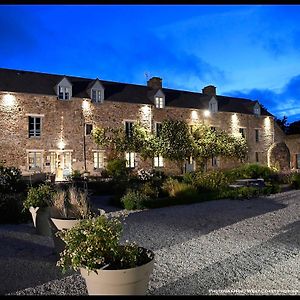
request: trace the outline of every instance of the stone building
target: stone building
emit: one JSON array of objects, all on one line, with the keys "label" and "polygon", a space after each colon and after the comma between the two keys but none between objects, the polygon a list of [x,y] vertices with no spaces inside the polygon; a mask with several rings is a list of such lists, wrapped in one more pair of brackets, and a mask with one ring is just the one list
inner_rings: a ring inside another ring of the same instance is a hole
[{"label": "stone building", "polygon": [[[293,160],[300,151],[291,139],[285,144],[286,136],[276,124],[273,117],[258,101],[217,95],[216,87],[210,85],[197,92],[193,92],[163,88],[162,78],[154,77],[149,80],[146,86],[93,79],[8,69],[0,69],[0,123],[1,133],[0,158],[6,165],[19,167],[24,175],[42,172],[56,174],[57,180],[62,180],[74,170],[87,171],[94,175],[99,175],[107,161],[107,153],[92,141],[91,130],[96,126],[130,128],[131,124],[139,120],[155,132],[163,120],[170,118],[184,120],[191,125],[201,123],[225,130],[231,134],[244,136],[249,146],[248,162],[270,165],[277,163],[282,168],[289,168],[289,147],[293,147]],[[178,167],[160,157],[153,158],[153,160],[143,161],[137,153],[124,153],[128,166],[133,168],[156,167],[172,173],[179,172]],[[211,168],[225,168],[237,165],[237,161],[213,157],[206,167]],[[195,170],[197,166],[191,157],[184,165],[185,170]]]}]

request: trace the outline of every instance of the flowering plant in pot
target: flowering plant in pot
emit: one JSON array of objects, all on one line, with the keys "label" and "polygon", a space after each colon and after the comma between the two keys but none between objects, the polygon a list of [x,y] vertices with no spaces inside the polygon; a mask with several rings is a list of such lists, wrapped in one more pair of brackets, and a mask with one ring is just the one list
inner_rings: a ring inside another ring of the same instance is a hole
[{"label": "flowering plant in pot", "polygon": [[50,207],[52,202],[52,198],[55,193],[55,191],[50,184],[41,184],[36,187],[30,187],[28,191],[27,195],[23,203],[24,208],[30,210],[32,217],[34,226],[38,234],[47,236],[51,236],[51,231],[48,219],[50,215]]},{"label": "flowering plant in pot", "polygon": [[53,237],[55,248],[57,253],[60,253],[64,248],[64,242],[60,238],[57,233],[59,231],[63,229],[68,229],[72,227],[76,224],[82,219],[92,216],[89,199],[87,191],[78,189],[73,186],[66,189],[61,189],[57,190],[53,196],[51,201],[50,214],[50,222],[52,229]]},{"label": "flowering plant in pot", "polygon": [[65,243],[65,249],[60,254],[60,258],[57,263],[64,271],[70,268],[76,271],[79,270],[86,283],[89,295],[138,295],[146,294],[150,278],[154,265],[154,254],[152,251],[139,246],[134,242],[130,243],[127,241],[121,245],[120,239],[123,228],[122,224],[119,218],[109,218],[105,215],[99,215],[81,221],[70,229],[60,231],[59,235]]}]

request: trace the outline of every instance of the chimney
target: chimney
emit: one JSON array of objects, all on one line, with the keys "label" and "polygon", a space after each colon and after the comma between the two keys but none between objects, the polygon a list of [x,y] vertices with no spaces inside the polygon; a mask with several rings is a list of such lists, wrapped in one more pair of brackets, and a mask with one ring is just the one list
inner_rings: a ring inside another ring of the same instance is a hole
[{"label": "chimney", "polygon": [[212,85],[209,85],[207,86],[202,89],[202,93],[208,95],[212,96],[216,96],[216,87]]},{"label": "chimney", "polygon": [[147,82],[147,86],[150,88],[155,89],[161,89],[162,87],[162,79],[158,77],[154,77],[150,78]]}]

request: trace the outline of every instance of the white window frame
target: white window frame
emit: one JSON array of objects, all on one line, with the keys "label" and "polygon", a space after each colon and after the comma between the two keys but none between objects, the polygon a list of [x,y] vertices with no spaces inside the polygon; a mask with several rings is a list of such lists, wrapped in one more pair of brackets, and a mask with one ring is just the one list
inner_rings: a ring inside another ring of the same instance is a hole
[{"label": "white window frame", "polygon": [[[61,100],[70,100],[71,96],[70,98],[71,90],[70,92],[70,87],[59,85],[58,88],[58,99]],[[59,96],[62,94],[62,97]],[[66,96],[66,95],[68,95],[67,99]]]},{"label": "white window frame", "polygon": [[164,108],[164,97],[155,96],[155,107],[160,109],[163,108]]},{"label": "white window frame", "polygon": [[126,163],[126,167],[129,168],[135,168],[135,152],[126,152],[125,155]]},{"label": "white window frame", "polygon": [[93,164],[94,170],[101,169],[103,169],[105,166],[104,159],[104,155],[105,151],[103,150],[93,150]]},{"label": "white window frame", "polygon": [[154,167],[159,168],[164,167],[164,160],[162,156],[160,155],[154,157],[154,161],[153,164],[154,162]]},{"label": "white window frame", "polygon": [[[26,150],[27,154],[27,161],[28,171],[37,171],[41,172],[43,169],[43,158],[44,150],[38,150],[32,149],[34,150]],[[33,154],[33,161],[34,159],[33,167],[31,167],[30,160],[30,154]],[[40,154],[40,164],[38,167],[37,162],[37,154]]]},{"label": "white window frame", "polygon": [[[31,138],[39,138],[41,137],[42,129],[42,116],[44,115],[32,115],[28,114],[28,137]],[[30,129],[30,118],[33,118],[34,120],[33,124],[34,124],[33,132],[31,134]],[[40,127],[39,134],[36,127],[37,122],[36,121],[36,120],[38,117],[40,120]]]}]

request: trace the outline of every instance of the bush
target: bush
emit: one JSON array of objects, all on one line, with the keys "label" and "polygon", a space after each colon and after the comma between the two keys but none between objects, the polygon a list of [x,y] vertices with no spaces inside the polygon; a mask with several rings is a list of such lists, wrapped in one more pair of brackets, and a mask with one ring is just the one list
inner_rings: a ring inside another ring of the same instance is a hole
[{"label": "bush", "polygon": [[188,198],[197,196],[197,189],[193,186],[184,182],[180,182],[176,179],[174,179],[170,177],[164,183],[162,187],[163,191],[164,191],[171,197],[175,197]]},{"label": "bush", "polygon": [[0,192],[0,223],[3,224],[13,223],[16,224],[26,222],[30,220],[31,216],[29,212],[27,211],[23,211],[23,194],[17,193],[7,193],[1,194]]},{"label": "bush", "polygon": [[146,208],[146,201],[147,203],[150,199],[150,197],[137,190],[128,190],[128,192],[121,198],[121,202],[127,210],[142,209]]},{"label": "bush", "polygon": [[158,187],[153,183],[149,181],[143,184],[140,189],[141,193],[142,193],[147,196],[153,199],[159,197],[160,191]]},{"label": "bush", "polygon": [[195,183],[196,186],[199,191],[218,191],[227,188],[229,184],[229,181],[227,177],[224,173],[224,172],[216,170],[217,171],[213,171],[205,173],[198,173],[196,174]]},{"label": "bush", "polygon": [[299,189],[300,187],[300,173],[294,173],[292,177],[292,187],[296,189]]},{"label": "bush", "polygon": [[26,198],[23,203],[24,208],[25,208],[29,209],[31,206],[36,207],[44,207],[51,206],[52,201],[52,197],[53,197],[55,192],[53,188],[50,185],[46,184],[42,184],[37,187],[31,187],[28,192]]},{"label": "bush", "polygon": [[267,166],[258,164],[246,164],[242,166],[234,169],[228,172],[229,178],[230,176],[230,172],[233,177],[236,176],[235,180],[236,179],[243,178],[257,179],[255,178],[262,178],[266,181],[270,181],[270,178],[276,174],[274,170]]},{"label": "bush", "polygon": [[116,158],[118,159],[113,159],[108,161],[106,169],[107,171],[108,176],[113,177],[111,178],[117,179],[121,177],[125,177],[128,176],[129,170],[126,166],[126,160],[124,159]]},{"label": "bush", "polygon": [[21,173],[19,169],[14,167],[5,167],[2,165],[0,165],[0,193],[3,193],[16,192],[20,191],[21,181]]},{"label": "bush", "polygon": [[249,199],[251,198],[260,196],[261,192],[259,188],[251,187],[240,187],[238,188],[230,188],[220,192],[217,198],[220,199]]}]

